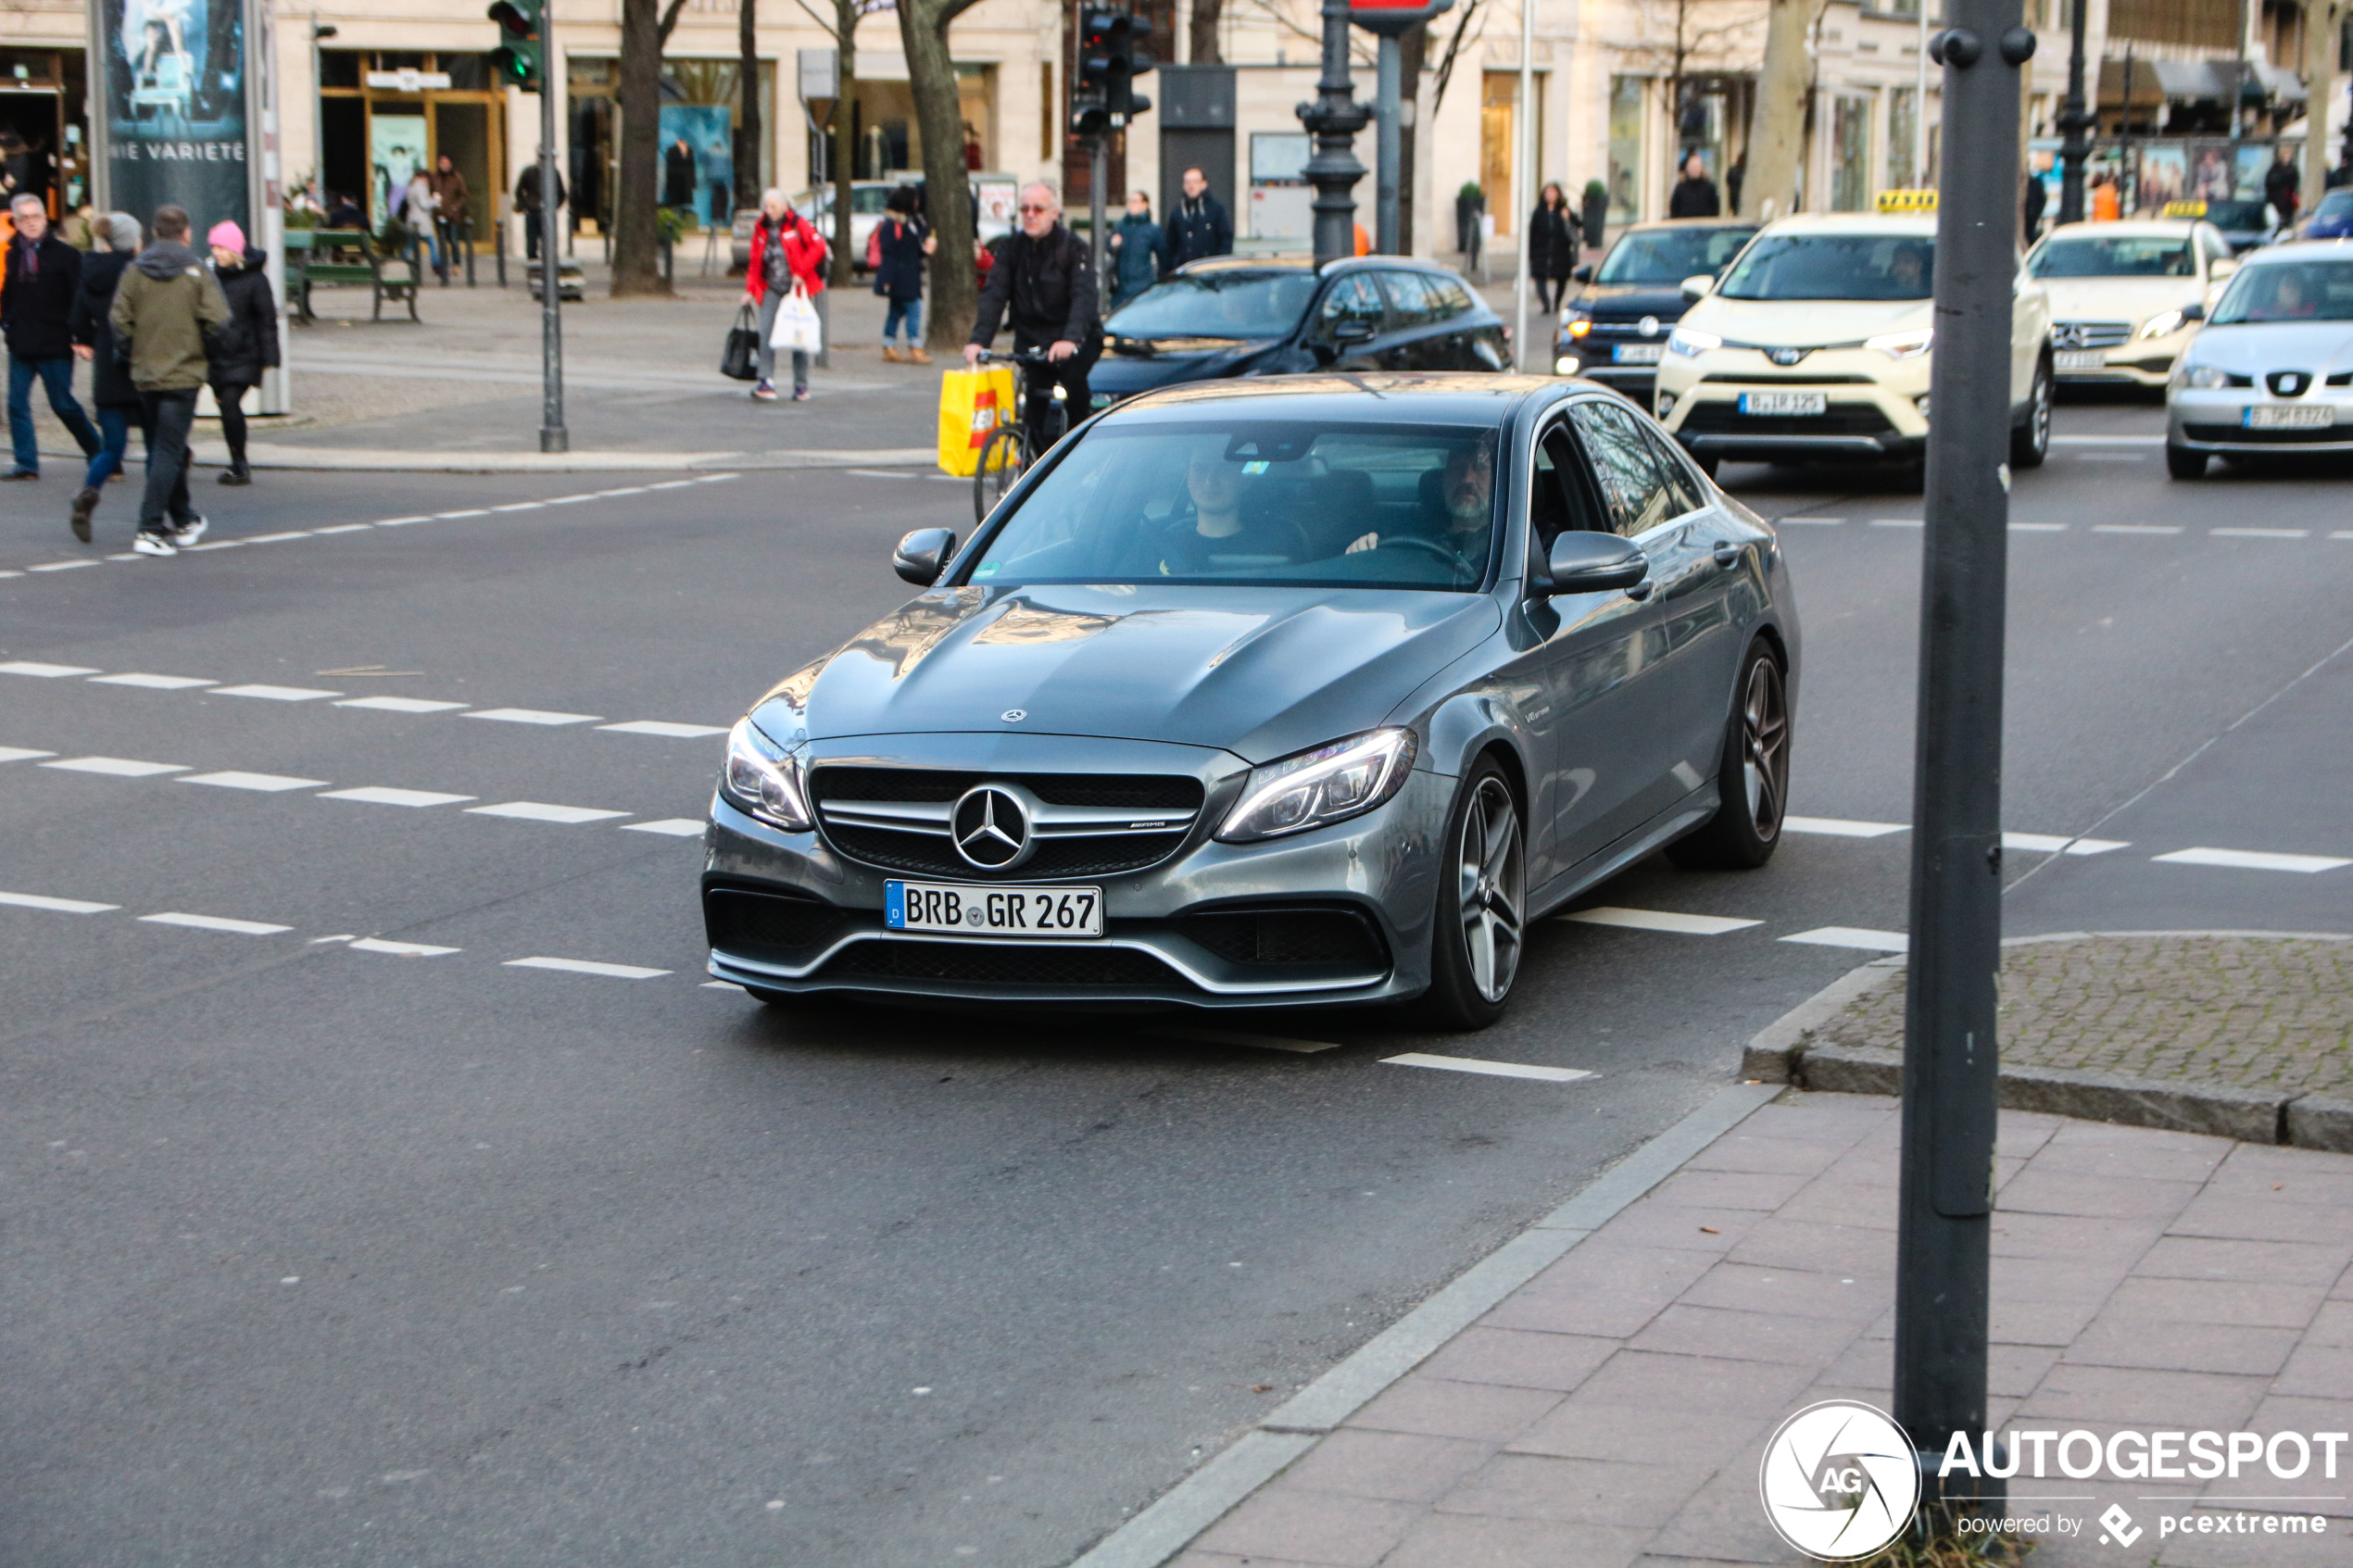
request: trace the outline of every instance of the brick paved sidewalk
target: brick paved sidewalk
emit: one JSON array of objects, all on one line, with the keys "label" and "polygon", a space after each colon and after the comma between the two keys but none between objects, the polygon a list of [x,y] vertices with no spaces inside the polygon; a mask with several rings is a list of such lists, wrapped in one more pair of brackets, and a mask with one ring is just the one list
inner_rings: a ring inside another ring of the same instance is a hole
[{"label": "brick paved sidewalk", "polygon": [[[1328,1433],[1174,1559],[1182,1567],[1573,1568],[1801,1562],[1768,1529],[1756,1493],[1762,1445],[1780,1421],[1811,1401],[1842,1396],[1889,1406],[1898,1121],[1894,1099],[1791,1091],[1749,1115]],[[2010,1111],[2001,1117],[1989,1415],[2004,1428],[2346,1431],[2353,1407],[2353,1156]],[[2091,1518],[2119,1501],[2145,1530],[2130,1552],[2101,1545],[2099,1524],[2036,1550],[2035,1568],[2094,1562],[2192,1568],[2353,1563],[2353,1450],[2332,1479],[2197,1483],[2013,1481],[2014,1511]],[[2158,1514],[2207,1510],[2316,1513],[2328,1522],[2322,1536],[2158,1536]],[[2322,1501],[2230,1503],[2225,1496],[2322,1494]],[[2024,1501],[2037,1491],[2092,1500]]]}]

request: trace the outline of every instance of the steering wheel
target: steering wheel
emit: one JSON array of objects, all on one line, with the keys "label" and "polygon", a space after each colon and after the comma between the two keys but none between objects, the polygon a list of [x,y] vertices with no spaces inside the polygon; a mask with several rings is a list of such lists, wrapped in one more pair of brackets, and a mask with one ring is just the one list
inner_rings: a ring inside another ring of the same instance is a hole
[{"label": "steering wheel", "polygon": [[1402,535],[1393,538],[1384,537],[1376,548],[1404,547],[1418,548],[1428,552],[1438,558],[1451,570],[1460,571],[1466,564],[1458,553],[1450,546],[1416,535]]}]

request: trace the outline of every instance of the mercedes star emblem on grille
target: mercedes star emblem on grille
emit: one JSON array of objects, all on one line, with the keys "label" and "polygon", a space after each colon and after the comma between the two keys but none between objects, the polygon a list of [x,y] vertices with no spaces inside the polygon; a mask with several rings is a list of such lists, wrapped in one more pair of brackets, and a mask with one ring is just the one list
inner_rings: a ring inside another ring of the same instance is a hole
[{"label": "mercedes star emblem on grille", "polygon": [[951,836],[958,855],[973,866],[988,871],[1005,871],[1027,857],[1032,846],[1032,832],[1028,810],[1021,799],[1002,786],[982,784],[968,791],[956,802],[951,818]]},{"label": "mercedes star emblem on grille", "polygon": [[2084,345],[2087,334],[2082,324],[2070,322],[2062,325],[2056,333],[2059,346],[2072,348],[2081,348]]}]

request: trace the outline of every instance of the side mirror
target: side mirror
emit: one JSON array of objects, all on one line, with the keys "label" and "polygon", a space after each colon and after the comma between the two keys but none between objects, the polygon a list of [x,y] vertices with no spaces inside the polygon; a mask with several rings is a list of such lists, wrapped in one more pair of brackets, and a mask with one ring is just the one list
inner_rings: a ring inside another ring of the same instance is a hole
[{"label": "side mirror", "polygon": [[1617,534],[1580,531],[1562,533],[1554,542],[1546,566],[1551,583],[1539,591],[1551,595],[1584,593],[1618,589],[1635,589],[1648,576],[1648,559],[1632,542]]},{"label": "side mirror", "polygon": [[1572,280],[1581,283],[1592,283],[1593,276],[1593,267],[1590,264],[1579,264],[1572,270]]},{"label": "side mirror", "polygon": [[942,528],[927,528],[912,531],[902,537],[893,551],[892,563],[894,571],[905,581],[920,587],[929,587],[937,581],[945,565],[953,556],[958,541],[954,531]]},{"label": "side mirror", "polygon": [[2181,313],[2184,321],[2203,321],[2206,318],[2207,311],[2205,304],[2201,302],[2192,302],[2181,307]]},{"label": "side mirror", "polygon": [[1340,321],[1333,332],[1332,338],[1336,344],[1344,345],[1361,344],[1369,341],[1377,335],[1377,329],[1371,322],[1353,319]]},{"label": "side mirror", "polygon": [[1680,286],[1681,295],[1686,301],[1695,303],[1714,290],[1716,281],[1713,275],[1703,273],[1684,278]]}]

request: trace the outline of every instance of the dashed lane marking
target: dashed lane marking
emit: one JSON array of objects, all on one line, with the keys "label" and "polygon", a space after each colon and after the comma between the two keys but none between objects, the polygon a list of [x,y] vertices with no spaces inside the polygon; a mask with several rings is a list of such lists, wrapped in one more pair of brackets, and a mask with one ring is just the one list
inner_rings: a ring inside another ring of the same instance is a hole
[{"label": "dashed lane marking", "polygon": [[[488,508],[476,508],[449,510],[433,514],[436,520],[448,520],[485,516],[489,514]],[[583,496],[579,499],[588,499],[593,497]]]},{"label": "dashed lane marking", "polygon": [[1874,838],[1909,830],[1907,824],[1791,815],[1784,818],[1782,824],[1784,831],[1800,834],[1862,838]]},{"label": "dashed lane marking", "polygon": [[2069,531],[2069,525],[2062,523],[2030,521],[2013,521],[2007,524],[2009,532],[2027,533],[2053,533]]},{"label": "dashed lane marking", "polygon": [[672,973],[670,970],[595,961],[547,957],[532,957],[506,961],[503,967],[538,969],[634,980],[656,978]]},{"label": "dashed lane marking", "polygon": [[527,501],[495,507],[488,509],[495,513],[507,513],[543,508],[547,503],[540,501]]},{"label": "dashed lane marking", "polygon": [[2314,874],[2353,864],[2353,859],[2334,857],[2234,850],[2210,847],[2193,847],[2152,857],[2156,862]]},{"label": "dashed lane marking", "polygon": [[1787,516],[1772,520],[1777,523],[1818,526],[1843,526],[1847,520],[1843,517],[1810,516]]},{"label": "dashed lane marking", "polygon": [[2001,842],[2005,848],[2057,854],[2062,853],[2078,857],[2098,855],[2129,847],[2129,842],[2069,836],[2005,832]]},{"label": "dashed lane marking", "polygon": [[352,940],[347,946],[348,950],[402,957],[430,957],[444,956],[462,951],[457,947],[402,942],[371,937]]},{"label": "dashed lane marking", "polygon": [[186,776],[174,782],[267,793],[276,793],[323,788],[329,781],[232,770]]},{"label": "dashed lane marking", "polygon": [[1595,1075],[1587,1070],[1540,1066],[1411,1052],[1379,1060],[1384,1063],[1493,1076],[1555,1082],[1570,1082]]},{"label": "dashed lane marking", "polygon": [[461,702],[426,699],[392,696],[375,696],[359,698],[348,698],[333,703],[333,707],[414,714],[437,713],[464,709],[467,705]]},{"label": "dashed lane marking", "polygon": [[[1339,1042],[1325,1042],[1264,1035],[1258,1034],[1179,1025],[1151,1027],[1142,1032],[1151,1036],[1281,1051],[1296,1054],[1312,1054],[1339,1048]],[[730,983],[712,983],[724,985]]]},{"label": "dashed lane marking", "polygon": [[427,522],[434,520],[431,514],[417,515],[376,520],[372,526],[381,527],[395,527]]},{"label": "dashed lane marking", "polygon": [[2309,537],[2310,531],[2303,529],[2267,527],[2217,527],[2208,531],[2214,537],[2281,539],[2303,539]]},{"label": "dashed lane marking", "polygon": [[368,522],[355,522],[321,528],[311,532],[317,535],[323,536],[366,531],[373,528],[375,524]]},{"label": "dashed lane marking", "polygon": [[554,727],[595,722],[599,716],[556,711],[510,708],[474,709],[460,716],[471,719]]},{"label": "dashed lane marking", "polygon": [[44,768],[119,777],[134,778],[189,771],[189,766],[99,756],[91,756],[44,762],[39,765]]},{"label": "dashed lane marking", "polygon": [[35,564],[24,569],[31,572],[53,572],[96,566],[103,563],[97,559],[82,558]]},{"label": "dashed lane marking", "polygon": [[2178,535],[2184,532],[2183,527],[2176,525],[2126,524],[2094,524],[2089,531],[2096,534],[2149,535]]},{"label": "dashed lane marking", "polygon": [[1874,518],[1869,520],[1869,526],[1879,528],[1904,529],[1924,529],[1926,521],[1922,519],[1896,518]]},{"label": "dashed lane marking", "polygon": [[1905,934],[1862,928],[1830,926],[1780,937],[1780,941],[1798,944],[1826,946],[1887,952],[1902,952],[1908,949],[1908,938]]},{"label": "dashed lane marking", "polygon": [[258,545],[296,540],[313,536],[313,531],[306,530],[278,532],[271,534],[242,536],[241,542],[247,545]]},{"label": "dashed lane marking", "polygon": [[300,702],[339,697],[345,694],[333,691],[261,684],[245,684],[214,688],[208,695],[231,696],[282,702]]},{"label": "dashed lane marking", "polygon": [[516,801],[467,809],[471,813],[572,825],[628,816],[628,811],[579,808],[536,802]]},{"label": "dashed lane marking", "polygon": [[99,672],[94,669],[33,661],[18,660],[0,663],[0,673],[47,679],[94,675]]},{"label": "dashed lane marking", "polygon": [[111,911],[120,909],[119,905],[56,897],[37,895],[0,892],[0,905],[4,905],[54,912],[79,914],[93,914]]},{"label": "dashed lane marking", "polygon": [[267,935],[282,934],[293,928],[285,925],[175,911],[168,911],[138,917],[142,922],[161,924],[248,935]]},{"label": "dashed lane marking", "polygon": [[1694,935],[1714,935],[1761,925],[1758,920],[1603,906],[1569,911],[1562,919],[1583,923]]},{"label": "dashed lane marking", "polygon": [[623,824],[621,830],[683,838],[699,836],[704,833],[707,824],[701,820],[679,819],[665,819],[648,822]]},{"label": "dashed lane marking", "polygon": [[93,676],[90,684],[127,686],[135,688],[171,691],[211,686],[218,684],[208,679],[142,672],[125,672]]},{"label": "dashed lane marking", "polygon": [[656,721],[633,721],[624,722],[601,724],[597,727],[603,732],[674,738],[698,738],[727,734],[726,727],[692,724]]},{"label": "dashed lane marking", "polygon": [[380,786],[365,786],[352,789],[325,792],[320,798],[346,800],[362,803],[410,808],[424,808],[459,803],[478,798],[474,796]]}]

